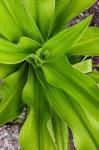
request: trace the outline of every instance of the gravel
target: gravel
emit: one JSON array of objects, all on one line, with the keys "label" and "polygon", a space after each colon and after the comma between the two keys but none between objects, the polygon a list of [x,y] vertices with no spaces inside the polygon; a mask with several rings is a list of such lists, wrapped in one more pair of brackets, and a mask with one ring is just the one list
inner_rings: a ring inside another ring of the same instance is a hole
[{"label": "gravel", "polygon": [[2,126],[0,129],[0,150],[19,150],[20,148],[18,143],[18,139],[19,125],[17,124],[9,124]]},{"label": "gravel", "polygon": [[24,120],[25,121],[27,113],[26,108],[24,108],[23,112],[19,117],[19,118],[15,120],[0,127],[0,150],[20,150],[20,147],[18,141],[18,136],[20,129],[23,124]]}]

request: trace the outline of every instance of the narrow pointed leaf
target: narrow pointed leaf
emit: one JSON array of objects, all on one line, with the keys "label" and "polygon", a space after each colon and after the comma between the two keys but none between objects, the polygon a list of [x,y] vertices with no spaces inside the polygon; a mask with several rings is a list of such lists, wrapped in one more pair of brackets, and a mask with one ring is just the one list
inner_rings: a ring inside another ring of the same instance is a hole
[{"label": "narrow pointed leaf", "polygon": [[38,113],[39,119],[38,117],[39,121],[38,123],[39,127],[38,125],[39,131],[39,138],[40,150],[56,150],[56,147],[54,142],[51,136],[50,131],[49,129],[48,131],[48,125],[47,127],[48,122],[51,117],[49,106],[46,98],[45,93],[42,88],[41,84],[39,82],[37,83],[38,89],[37,87],[38,95],[38,99],[39,97],[38,101],[39,105],[38,109],[39,115]]},{"label": "narrow pointed leaf", "polygon": [[49,59],[63,54],[67,52],[68,52],[69,49],[79,40],[86,30],[90,22],[91,17],[89,17],[83,21],[80,23],[79,23],[73,27],[69,28],[71,29],[66,29],[55,36],[47,41],[42,47],[44,50],[49,50]]},{"label": "narrow pointed leaf", "polygon": [[21,95],[25,82],[27,74],[23,74],[25,73],[25,69],[26,65],[22,65],[24,66],[21,66],[19,70],[16,72],[10,75],[6,78],[4,79],[2,84],[0,86],[1,95],[0,98],[1,96],[0,107],[0,125],[8,122],[11,121],[19,116],[22,110],[24,105],[22,99],[22,95]]},{"label": "narrow pointed leaf", "polygon": [[[31,150],[33,149],[38,150],[40,146],[40,150],[47,150],[45,149],[52,150],[56,150],[52,139],[50,135],[47,127],[47,123],[49,119],[49,111],[48,106],[45,100],[47,100],[44,98],[46,98],[41,86],[33,71],[33,69],[34,68],[30,67],[28,79],[25,87],[23,91],[23,98],[24,102],[28,104],[29,107],[30,105],[30,113],[20,133],[19,140],[21,145],[21,149],[24,150]],[[28,140],[28,144],[27,146],[27,142]]]},{"label": "narrow pointed leaf", "polygon": [[[64,9],[65,11],[68,6],[70,2],[70,0],[60,0],[62,1],[58,0],[55,0],[55,10],[52,22],[50,31],[50,35],[48,36],[51,36],[59,31],[60,25],[63,21],[63,19],[61,23],[60,20],[60,18],[61,20],[64,15],[63,11],[64,13]],[[66,27],[66,24],[65,25]]]},{"label": "narrow pointed leaf", "polygon": [[36,77],[34,73],[33,68],[32,66],[29,66],[29,70],[27,82],[23,90],[22,97],[23,97],[23,101],[29,106],[34,107],[35,105],[35,97],[36,99],[35,94],[35,92],[36,88],[35,90],[36,84],[37,80],[36,82]]},{"label": "narrow pointed leaf", "polygon": [[31,18],[36,22],[37,22],[37,0],[23,0],[24,2],[24,4]]},{"label": "narrow pointed leaf", "polygon": [[65,28],[66,28],[67,23],[72,19],[77,16],[82,12],[89,8],[93,4],[97,1],[95,0],[77,0],[79,1],[75,0],[56,0],[56,5],[55,14],[53,20],[53,22],[50,35],[51,36],[56,33]]},{"label": "narrow pointed leaf", "polygon": [[[50,85],[46,80],[41,70],[36,70],[36,72],[41,82],[47,96],[49,101],[52,105],[56,111],[59,116],[63,119],[72,130],[74,139],[74,143],[77,149],[81,150],[86,149],[97,150],[99,146],[99,142],[97,137],[99,137],[99,129],[97,132],[93,132],[96,130],[96,126],[94,123],[94,126],[92,120],[91,122],[91,117],[88,121],[88,119],[84,110],[84,109],[81,108],[80,105],[73,100],[72,97],[65,93],[64,92],[64,91],[60,89]],[[90,119],[90,122],[89,121]],[[90,124],[90,127],[89,125]]]},{"label": "narrow pointed leaf", "polygon": [[33,19],[31,19],[31,18],[28,14],[25,8],[25,6],[24,6],[22,1],[20,0],[13,0],[15,1],[11,0],[7,0],[6,2],[5,0],[5,4],[11,14],[16,22],[17,22],[17,24],[20,28],[24,36],[29,37],[36,40],[40,42],[42,41],[42,37]]},{"label": "narrow pointed leaf", "polygon": [[99,90],[97,86],[96,87],[96,83],[87,76],[83,74],[77,70],[72,67],[69,63],[67,59],[64,57],[62,57],[56,61],[50,62],[47,64],[43,65],[42,68],[46,77],[47,81],[51,84],[64,90],[64,92],[68,93],[73,99],[73,100],[77,102],[89,112],[95,119],[99,121],[99,102]]},{"label": "narrow pointed leaf", "polygon": [[21,146],[21,150],[38,150],[39,149],[38,144],[38,133],[37,129],[36,118],[34,117],[36,117],[33,109],[31,108],[27,118],[20,132],[19,137],[19,141]]},{"label": "narrow pointed leaf", "polygon": [[39,114],[42,114],[39,116],[40,122],[39,123],[39,127],[40,131],[39,129],[40,143],[40,149],[43,150],[48,150],[46,149],[51,150],[57,150],[57,148],[51,136],[51,134],[49,130],[48,131],[48,126],[47,125],[50,118],[51,117],[49,112],[48,107],[46,104],[46,102],[43,102],[43,105],[41,100],[40,105],[41,105],[40,108],[41,106]]},{"label": "narrow pointed leaf", "polygon": [[45,40],[46,40],[46,39],[48,35],[49,30],[53,16],[55,7],[55,0],[46,0],[48,1],[44,0],[37,0],[37,4],[38,18],[38,26]]},{"label": "narrow pointed leaf", "polygon": [[67,55],[85,55],[94,56],[98,56],[99,54],[99,29],[95,27],[91,27],[87,29],[85,33],[82,37],[78,42],[78,43],[75,44],[70,50],[71,51],[68,51]]},{"label": "narrow pointed leaf", "polygon": [[[33,67],[31,66],[29,66],[29,70],[27,82],[23,90],[22,96],[23,100],[28,106],[30,109],[30,111],[24,125],[21,130],[19,136],[19,140],[21,147],[22,150],[30,150],[34,149],[37,150],[39,149],[38,140],[38,95],[36,94],[37,92],[37,81],[35,75],[33,71]],[[28,141],[28,146],[27,144]]]},{"label": "narrow pointed leaf", "polygon": [[46,39],[48,35],[49,28],[51,25],[51,21],[53,17],[55,5],[55,0],[51,0],[47,1],[43,0],[42,2],[39,0],[38,1],[34,0],[24,0],[24,3],[27,10],[32,19],[34,19],[35,22],[38,23],[39,29],[40,29],[42,34],[44,37],[44,39]]},{"label": "narrow pointed leaf", "polygon": [[52,119],[53,128],[55,136],[55,140],[58,148],[58,150],[69,150],[70,149],[69,144],[69,137],[68,128],[65,122],[61,119],[60,119],[56,113],[54,113]]},{"label": "narrow pointed leaf", "polygon": [[7,6],[5,4],[6,1],[2,0],[0,0],[0,34],[9,40],[14,42],[18,41],[21,36],[23,36],[23,34],[20,29],[19,26],[18,26],[16,21],[14,20],[12,15],[11,14],[8,10]]}]

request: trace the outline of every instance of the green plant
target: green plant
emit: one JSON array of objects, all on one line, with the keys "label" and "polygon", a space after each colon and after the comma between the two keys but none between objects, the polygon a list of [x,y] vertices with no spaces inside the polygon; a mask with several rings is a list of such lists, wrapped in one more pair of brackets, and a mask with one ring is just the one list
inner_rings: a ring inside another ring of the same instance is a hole
[{"label": "green plant", "polygon": [[0,0],[0,77],[2,81],[0,85],[0,123],[1,125],[10,121],[18,117],[22,111],[25,105],[27,105],[28,115],[19,135],[19,140],[22,150],[65,150],[70,149],[69,146],[68,127],[70,127],[73,133],[75,146],[76,146],[77,150],[99,150],[99,90],[96,84],[96,79],[93,74],[89,74],[92,70],[92,62],[90,59],[86,60],[82,60],[80,56],[94,56],[99,55],[99,29],[95,27],[88,27],[90,23],[92,16],[90,16],[84,20],[72,27],[68,27],[68,22],[74,17],[94,4],[95,0],[41,0]]}]

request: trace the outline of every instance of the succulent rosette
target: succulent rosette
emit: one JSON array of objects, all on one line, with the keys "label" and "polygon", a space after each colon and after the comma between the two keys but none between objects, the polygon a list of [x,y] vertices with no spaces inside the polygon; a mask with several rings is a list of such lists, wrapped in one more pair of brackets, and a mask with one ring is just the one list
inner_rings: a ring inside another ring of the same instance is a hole
[{"label": "succulent rosette", "polygon": [[[69,142],[68,127],[73,131],[74,143],[77,150],[99,150],[99,90],[96,84],[99,80],[98,73],[90,73],[92,70],[92,60],[84,58],[88,56],[99,56],[99,29],[95,27],[89,27],[92,16],[88,17],[79,23],[71,27],[68,24],[70,20],[88,8],[95,3],[95,0],[0,0],[0,77],[1,81],[0,88],[0,125],[4,124],[17,118],[21,113],[24,107],[27,106],[28,115],[19,135],[19,141],[22,150],[70,150]],[[81,59],[83,55],[83,59]]]}]

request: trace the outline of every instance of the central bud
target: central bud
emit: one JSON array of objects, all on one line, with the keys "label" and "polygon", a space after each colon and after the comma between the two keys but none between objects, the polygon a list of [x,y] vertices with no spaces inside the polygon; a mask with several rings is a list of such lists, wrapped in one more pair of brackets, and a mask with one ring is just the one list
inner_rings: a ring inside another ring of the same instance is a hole
[{"label": "central bud", "polygon": [[49,51],[47,50],[43,50],[45,49],[41,48],[37,50],[36,53],[37,54],[31,54],[31,56],[28,60],[33,66],[37,68],[38,67],[42,66],[42,64],[44,64],[47,60],[49,56]]}]

